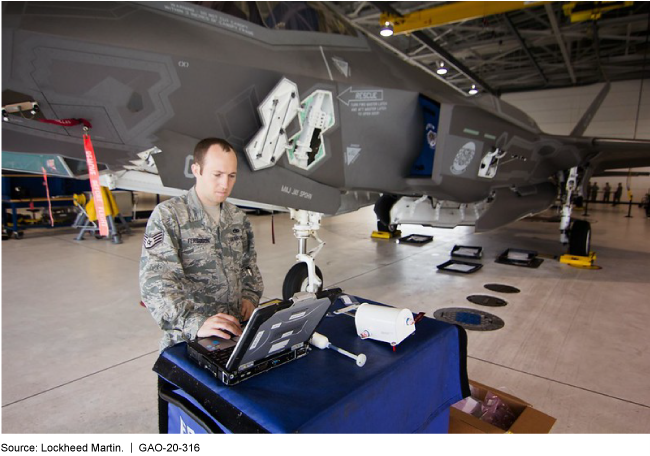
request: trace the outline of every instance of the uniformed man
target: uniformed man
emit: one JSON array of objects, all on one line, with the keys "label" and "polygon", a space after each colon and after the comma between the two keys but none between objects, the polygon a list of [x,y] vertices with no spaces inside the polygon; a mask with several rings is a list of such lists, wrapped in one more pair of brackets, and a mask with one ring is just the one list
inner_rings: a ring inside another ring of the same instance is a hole
[{"label": "uniformed man", "polygon": [[613,201],[613,205],[615,206],[620,203],[620,202],[622,195],[623,188],[622,187],[622,183],[618,183],[618,187],[616,189],[614,193]]},{"label": "uniformed man", "polygon": [[240,322],[248,319],[259,302],[263,289],[262,277],[257,266],[252,227],[242,210],[225,201],[232,191],[237,176],[237,157],[232,146],[223,139],[209,138],[199,142],[194,151],[194,162],[191,168],[196,180],[195,186],[186,194],[161,203],[153,211],[146,228],[140,266],[140,284],[142,300],[164,332],[160,346],[161,350],[184,340],[215,335],[230,339],[230,333],[238,336],[242,333]]},{"label": "uniformed man", "polygon": [[599,189],[597,182],[595,182],[592,187],[591,194],[591,200],[593,201],[597,201],[597,197]]},{"label": "uniformed man", "polygon": [[603,202],[609,202],[610,198],[611,188],[610,184],[607,182],[606,181],[604,188],[603,198]]}]

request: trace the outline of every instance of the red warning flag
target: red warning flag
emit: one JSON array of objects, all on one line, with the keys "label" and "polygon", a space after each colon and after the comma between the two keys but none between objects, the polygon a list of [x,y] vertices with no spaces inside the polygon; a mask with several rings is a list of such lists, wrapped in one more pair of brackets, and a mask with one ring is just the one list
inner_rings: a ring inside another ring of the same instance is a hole
[{"label": "red warning flag", "polygon": [[92,127],[91,123],[87,120],[82,118],[72,118],[68,119],[34,119],[41,122],[61,126],[66,127],[70,127],[78,125],[82,125],[86,128],[90,129]]},{"label": "red warning flag", "polygon": [[47,177],[47,173],[44,167],[42,167],[42,169],[44,180],[44,184],[46,188],[46,192],[48,204],[49,213],[50,221],[52,227],[54,226],[54,222],[52,212],[51,198],[50,195],[48,182]]},{"label": "red warning flag", "polygon": [[86,157],[92,193],[94,201],[99,229],[101,236],[109,236],[109,230],[105,212],[104,203],[102,195],[96,158],[90,136],[84,133],[83,138]]}]

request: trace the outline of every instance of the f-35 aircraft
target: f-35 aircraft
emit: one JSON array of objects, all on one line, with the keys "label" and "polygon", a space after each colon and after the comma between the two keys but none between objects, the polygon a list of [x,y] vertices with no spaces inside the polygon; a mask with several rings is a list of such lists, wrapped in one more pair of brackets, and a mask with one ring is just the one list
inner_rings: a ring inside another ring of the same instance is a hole
[{"label": "f-35 aircraft", "polygon": [[412,223],[440,227],[475,225],[477,231],[490,230],[550,207],[562,187],[566,189],[561,238],[575,255],[589,253],[590,228],[587,222],[570,222],[571,195],[596,171],[650,165],[650,141],[581,137],[606,91],[602,93],[570,136],[545,135],[528,115],[489,94],[467,97],[358,32],[324,3],[286,2],[204,2],[222,11],[187,2],[3,2],[3,123],[2,134],[3,168],[39,172],[44,165],[49,173],[82,178],[86,172],[81,126],[43,122],[67,119],[84,119],[92,124],[90,133],[106,186],[174,195],[194,185],[190,169],[193,146],[204,137],[223,137],[234,145],[240,157],[237,184],[231,197],[251,203],[291,209],[301,252],[284,285],[314,290],[322,281],[313,259],[323,243],[308,253],[307,238],[316,238],[322,214],[341,214],[374,203],[380,227],[393,231],[399,224]]}]

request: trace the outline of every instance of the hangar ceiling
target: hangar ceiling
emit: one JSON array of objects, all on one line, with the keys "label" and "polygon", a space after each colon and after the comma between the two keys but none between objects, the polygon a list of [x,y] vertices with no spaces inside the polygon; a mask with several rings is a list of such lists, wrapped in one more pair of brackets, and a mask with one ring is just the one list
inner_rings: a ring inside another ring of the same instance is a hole
[{"label": "hangar ceiling", "polygon": [[[578,2],[574,11],[586,11],[586,20],[573,22],[565,10],[567,2],[510,2],[522,4],[521,8],[497,14],[481,15],[482,2],[464,2],[463,9],[467,11],[465,18],[406,33],[385,37],[379,36],[381,13],[412,18],[416,12],[445,21],[446,15],[444,8],[458,2],[383,1],[379,2],[362,1],[358,2],[326,2],[333,8],[347,17],[355,27],[380,40],[409,59],[435,71],[442,60],[450,71],[442,78],[449,84],[466,92],[475,83],[479,90],[497,95],[504,93],[567,87],[603,82],[647,78],[650,74],[648,35],[650,20],[650,2]],[[595,21],[594,9],[605,8],[606,3],[617,8],[603,12]]]}]

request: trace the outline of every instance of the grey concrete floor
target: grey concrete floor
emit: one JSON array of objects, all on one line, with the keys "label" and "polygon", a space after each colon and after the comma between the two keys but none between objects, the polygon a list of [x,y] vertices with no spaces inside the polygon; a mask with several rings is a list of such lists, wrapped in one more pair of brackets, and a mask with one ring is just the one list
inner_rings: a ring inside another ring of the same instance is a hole
[{"label": "grey concrete floor", "polygon": [[[375,223],[371,208],[323,220],[320,237],[328,243],[317,259],[327,286],[336,285],[352,294],[430,315],[442,307],[469,307],[494,313],[505,321],[505,328],[491,332],[469,332],[468,365],[470,378],[507,391],[533,404],[537,408],[557,418],[554,433],[645,433],[650,431],[650,336],[650,221],[635,207],[632,219],[624,218],[628,208],[599,205],[589,210],[593,228],[593,244],[602,270],[577,269],[547,258],[538,270],[496,264],[493,259],[508,247],[534,249],[545,255],[562,254],[557,224],[524,220],[487,234],[474,234],[472,228],[464,227],[448,230],[409,226],[402,227],[403,233],[433,234],[435,242],[419,247],[369,238]],[[76,243],[73,230],[27,231],[24,240],[2,241],[2,433],[157,433],[156,375],[150,370],[157,356],[159,330],[147,311],[139,306],[138,264],[144,228],[140,227],[119,246],[95,238]],[[276,244],[271,243],[271,216],[252,216],[266,298],[279,297],[284,274],[292,266],[297,249],[288,214],[275,215]],[[480,245],[484,248],[483,269],[471,276],[437,272],[435,266],[447,260],[453,244]],[[491,294],[482,285],[494,282],[516,286],[522,293],[502,296],[509,305],[490,309],[469,303],[465,298],[471,294]]]}]

